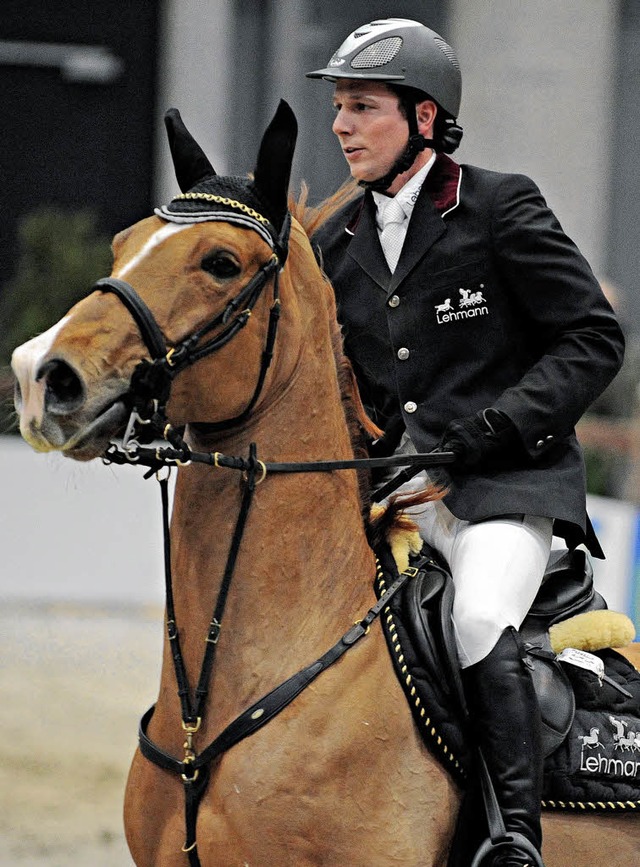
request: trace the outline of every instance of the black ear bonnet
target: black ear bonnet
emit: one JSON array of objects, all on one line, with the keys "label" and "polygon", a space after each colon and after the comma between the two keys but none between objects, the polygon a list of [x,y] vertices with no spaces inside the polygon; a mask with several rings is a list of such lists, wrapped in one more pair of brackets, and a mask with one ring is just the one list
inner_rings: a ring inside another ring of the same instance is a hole
[{"label": "black ear bonnet", "polygon": [[275,115],[262,139],[253,178],[217,175],[207,158],[186,128],[177,109],[170,109],[164,117],[177,179],[182,192],[167,204],[156,209],[155,213],[164,220],[180,223],[192,223],[208,221],[230,222],[256,231],[276,253],[282,267],[286,259],[291,218],[288,211],[287,198],[291,167],[297,132],[297,124],[294,114],[286,102],[281,101]]}]

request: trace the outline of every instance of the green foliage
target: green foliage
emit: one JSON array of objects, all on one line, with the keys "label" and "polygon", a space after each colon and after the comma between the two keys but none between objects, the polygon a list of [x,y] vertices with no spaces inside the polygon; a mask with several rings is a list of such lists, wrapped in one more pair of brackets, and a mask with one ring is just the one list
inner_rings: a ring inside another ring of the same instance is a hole
[{"label": "green foliage", "polygon": [[39,209],[24,217],[18,227],[18,256],[14,278],[2,289],[0,301],[0,320],[3,324],[0,340],[0,363],[8,363],[12,348],[50,327],[67,311],[69,307],[85,294],[95,280],[108,273],[111,261],[110,239],[98,232],[96,216],[88,211],[70,212],[47,206]]},{"label": "green foliage", "polygon": [[97,225],[97,216],[89,211],[67,211],[51,206],[43,206],[23,217],[18,226],[17,260],[13,278],[1,288],[0,301],[0,395],[0,432],[6,431],[10,424],[8,420],[11,382],[8,366],[14,348],[57,322],[75,302],[85,295],[96,279],[109,273],[111,263],[110,238],[100,232]]}]

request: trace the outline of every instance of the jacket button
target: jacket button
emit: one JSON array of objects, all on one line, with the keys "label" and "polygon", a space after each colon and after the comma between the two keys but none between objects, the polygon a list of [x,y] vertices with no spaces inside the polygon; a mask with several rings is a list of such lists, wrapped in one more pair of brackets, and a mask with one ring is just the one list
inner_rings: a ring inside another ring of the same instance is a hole
[{"label": "jacket button", "polygon": [[399,306],[400,302],[400,298],[396,295],[392,295],[389,299],[388,301],[388,305],[393,308],[395,308]]},{"label": "jacket button", "polygon": [[409,357],[410,353],[408,349],[403,347],[398,350],[397,355],[398,359],[403,360],[407,360]]},{"label": "jacket button", "polygon": [[404,404],[404,410],[408,413],[414,413],[417,409],[417,405],[414,401],[409,401]]},{"label": "jacket button", "polygon": [[536,448],[542,448],[544,445],[544,441],[542,440],[538,440],[536,444]]},{"label": "jacket button", "polygon": [[547,435],[545,439],[546,439],[547,443],[548,442],[552,441],[554,439],[553,435]]}]

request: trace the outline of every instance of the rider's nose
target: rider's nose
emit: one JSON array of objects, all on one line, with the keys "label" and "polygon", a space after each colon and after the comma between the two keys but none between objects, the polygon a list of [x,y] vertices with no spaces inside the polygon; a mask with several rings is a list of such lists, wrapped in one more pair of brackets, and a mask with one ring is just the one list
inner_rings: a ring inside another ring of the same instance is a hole
[{"label": "rider's nose", "polygon": [[332,131],[338,136],[348,134],[350,130],[346,117],[342,109],[340,109],[336,114],[332,126]]}]

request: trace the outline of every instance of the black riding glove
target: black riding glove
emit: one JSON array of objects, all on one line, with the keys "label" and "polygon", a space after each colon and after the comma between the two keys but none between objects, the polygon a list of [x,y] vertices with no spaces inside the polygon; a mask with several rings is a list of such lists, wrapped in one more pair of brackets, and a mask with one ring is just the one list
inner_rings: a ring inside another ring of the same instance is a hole
[{"label": "black riding glove", "polygon": [[489,458],[511,454],[518,442],[518,433],[512,422],[502,411],[490,407],[469,417],[451,421],[446,428],[439,445],[440,450],[453,452],[456,458],[453,467],[459,470],[467,470],[478,467]]}]

